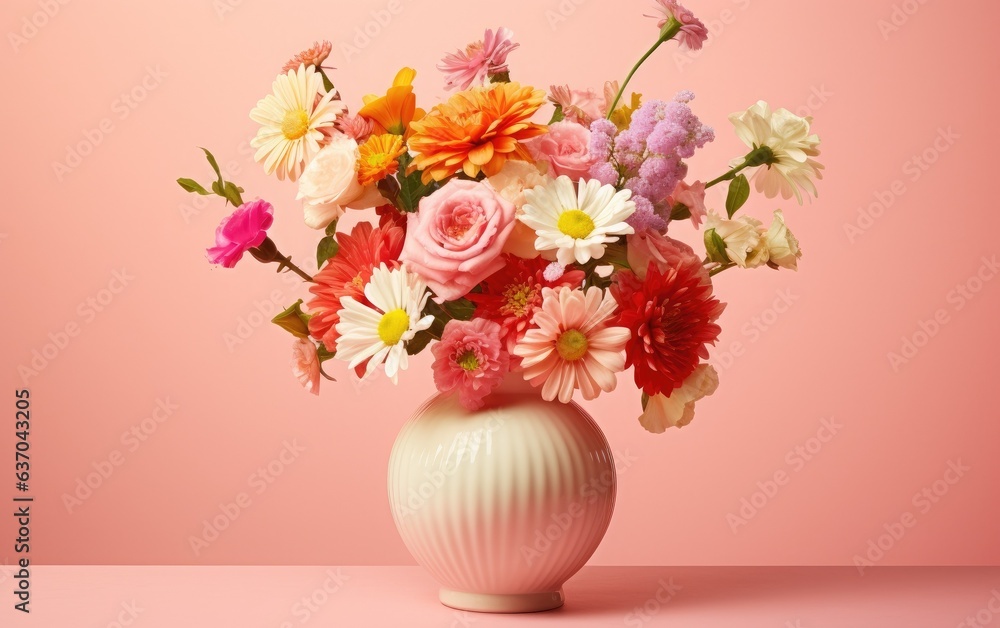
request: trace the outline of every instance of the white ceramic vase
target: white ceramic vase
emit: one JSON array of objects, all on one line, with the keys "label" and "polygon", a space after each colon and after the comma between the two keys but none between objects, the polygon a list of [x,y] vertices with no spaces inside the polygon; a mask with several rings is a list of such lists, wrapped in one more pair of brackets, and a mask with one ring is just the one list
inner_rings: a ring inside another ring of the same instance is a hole
[{"label": "white ceramic vase", "polygon": [[597,548],[610,523],[617,489],[612,451],[598,425],[575,403],[546,402],[527,383],[510,378],[488,398],[485,407],[474,413],[462,408],[455,395],[435,395],[422,405],[402,429],[391,451],[388,474],[389,501],[398,531],[413,557],[441,583],[440,601],[447,606],[471,611],[512,613],[548,610],[563,605],[562,584],[582,567]]}]

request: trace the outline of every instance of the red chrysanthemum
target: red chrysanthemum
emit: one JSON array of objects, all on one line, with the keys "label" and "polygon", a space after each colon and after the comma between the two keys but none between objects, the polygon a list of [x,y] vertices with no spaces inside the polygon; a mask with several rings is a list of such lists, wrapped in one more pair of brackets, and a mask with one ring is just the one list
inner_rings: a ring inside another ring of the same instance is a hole
[{"label": "red chrysanthemum", "polygon": [[621,310],[618,324],[631,330],[631,337],[626,346],[626,367],[633,366],[636,385],[649,395],[668,394],[681,385],[703,359],[708,359],[707,344],[714,344],[722,330],[715,322],[726,306],[713,297],[713,287],[702,265],[679,262],[661,271],[654,263],[650,263],[645,280],[641,281],[631,271],[618,271],[616,282],[611,288]]},{"label": "red chrysanthemum", "polygon": [[373,269],[384,262],[392,266],[398,259],[404,240],[404,231],[391,223],[375,228],[368,222],[359,222],[349,234],[339,233],[335,236],[340,249],[314,277],[315,283],[309,288],[314,297],[307,303],[312,315],[309,322],[310,335],[321,341],[328,350],[334,350],[337,338],[336,325],[340,320],[341,296],[351,296],[363,303],[367,303],[363,290],[371,277]]},{"label": "red chrysanthemum", "polygon": [[475,316],[495,321],[501,325],[500,335],[508,352],[512,352],[515,345],[523,336],[536,310],[542,303],[542,287],[567,286],[573,288],[580,287],[585,273],[579,270],[567,270],[556,281],[547,281],[542,274],[550,262],[542,258],[526,259],[508,254],[503,254],[504,267],[482,282],[482,293],[468,293],[467,298],[476,304]]}]

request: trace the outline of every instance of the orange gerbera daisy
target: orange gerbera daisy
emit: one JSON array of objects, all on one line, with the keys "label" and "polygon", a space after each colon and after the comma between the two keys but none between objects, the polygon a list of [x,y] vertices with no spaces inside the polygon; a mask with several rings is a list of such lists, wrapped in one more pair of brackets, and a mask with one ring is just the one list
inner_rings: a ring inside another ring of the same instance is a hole
[{"label": "orange gerbera daisy", "polygon": [[479,87],[457,93],[446,102],[436,106],[421,120],[413,122],[409,148],[415,152],[414,166],[423,171],[422,182],[439,181],[463,171],[468,177],[476,177],[483,171],[488,177],[497,174],[509,157],[532,162],[531,156],[519,142],[544,134],[546,130],[544,126],[533,123],[529,120],[546,100],[545,91],[511,82]]},{"label": "orange gerbera daisy", "polygon": [[416,98],[413,92],[412,83],[416,75],[416,71],[406,66],[397,73],[392,85],[383,97],[372,95],[365,96],[363,100],[365,104],[357,114],[372,121],[375,133],[382,134],[407,135],[411,121],[422,118],[425,112],[421,109],[416,108]]},{"label": "orange gerbera daisy", "polygon": [[359,148],[358,171],[358,181],[363,186],[367,186],[381,180],[387,176],[396,174],[398,170],[398,159],[406,150],[401,136],[390,134],[371,135]]}]

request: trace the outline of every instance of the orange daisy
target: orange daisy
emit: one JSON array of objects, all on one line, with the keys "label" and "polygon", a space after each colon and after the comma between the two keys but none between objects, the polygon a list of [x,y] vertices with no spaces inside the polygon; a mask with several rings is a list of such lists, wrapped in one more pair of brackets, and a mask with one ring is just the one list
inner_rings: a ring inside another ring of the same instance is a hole
[{"label": "orange daisy", "polygon": [[363,98],[364,105],[357,114],[373,122],[374,133],[381,134],[408,135],[410,122],[423,116],[425,112],[421,109],[416,108],[416,100],[412,84],[417,72],[411,68],[405,67],[397,73],[392,85],[383,97],[368,95]]},{"label": "orange daisy", "polygon": [[413,134],[409,141],[409,148],[416,153],[413,166],[423,171],[422,182],[440,181],[460,172],[475,178],[483,171],[488,177],[497,174],[509,158],[532,161],[531,156],[519,142],[544,134],[546,130],[544,126],[529,121],[546,99],[546,92],[516,83],[499,83],[456,93],[446,102],[436,106],[422,119],[411,124]]},{"label": "orange daisy", "polygon": [[388,176],[396,174],[398,170],[398,159],[406,150],[401,136],[392,134],[371,135],[359,148],[358,171],[358,181],[363,186],[368,186]]}]

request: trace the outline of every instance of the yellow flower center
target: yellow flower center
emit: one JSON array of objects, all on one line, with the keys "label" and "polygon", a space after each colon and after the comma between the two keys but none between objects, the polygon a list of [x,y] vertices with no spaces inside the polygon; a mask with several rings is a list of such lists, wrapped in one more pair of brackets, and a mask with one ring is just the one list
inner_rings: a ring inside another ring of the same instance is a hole
[{"label": "yellow flower center", "polygon": [[562,212],[558,219],[557,228],[564,234],[576,239],[583,239],[589,236],[596,227],[591,217],[586,213],[578,209],[571,209]]},{"label": "yellow flower center", "polygon": [[287,111],[282,121],[281,130],[285,138],[289,140],[295,140],[300,138],[305,135],[308,130],[309,117],[307,112],[303,109]]},{"label": "yellow flower center", "polygon": [[463,353],[458,357],[456,361],[459,366],[466,371],[473,371],[479,368],[479,362],[474,352],[470,350]]},{"label": "yellow flower center", "polygon": [[523,316],[527,311],[528,307],[534,296],[534,291],[530,285],[526,283],[508,285],[503,294],[505,300],[501,309],[503,313],[512,314],[518,317]]},{"label": "yellow flower center", "polygon": [[586,355],[588,348],[588,341],[586,335],[576,329],[571,329],[562,333],[558,338],[556,342],[556,347],[557,351],[562,358],[567,361],[575,361],[581,359]]},{"label": "yellow flower center", "polygon": [[410,322],[410,318],[405,310],[397,308],[388,312],[383,315],[378,324],[377,330],[380,338],[385,344],[391,346],[397,344],[408,329]]}]

